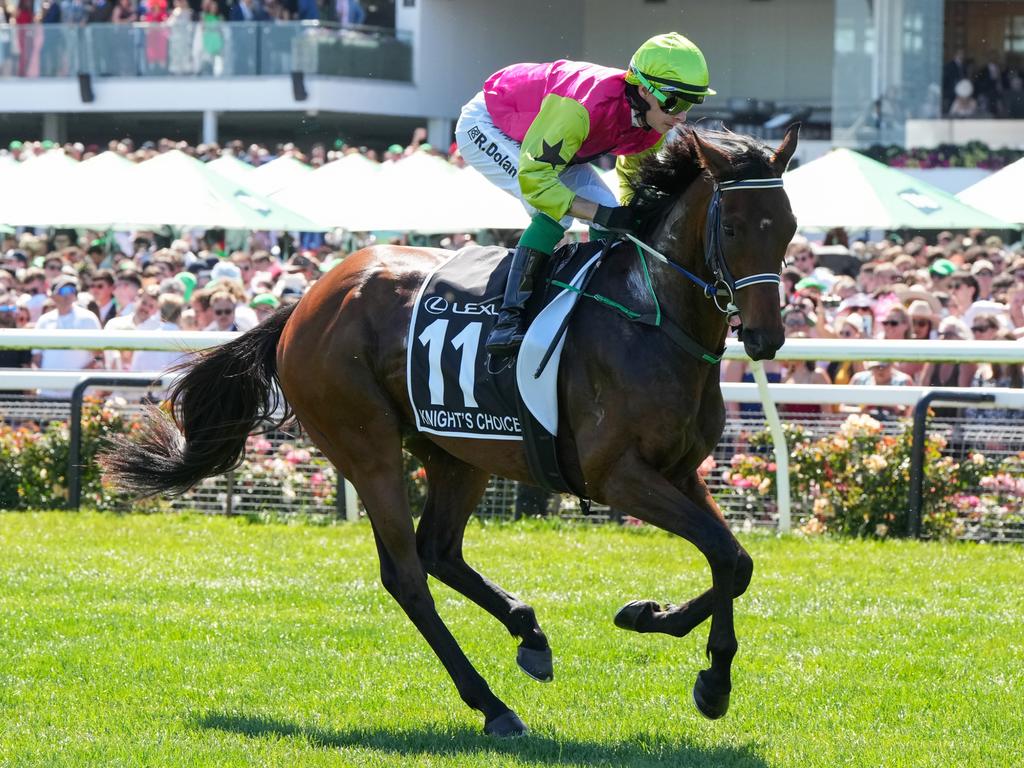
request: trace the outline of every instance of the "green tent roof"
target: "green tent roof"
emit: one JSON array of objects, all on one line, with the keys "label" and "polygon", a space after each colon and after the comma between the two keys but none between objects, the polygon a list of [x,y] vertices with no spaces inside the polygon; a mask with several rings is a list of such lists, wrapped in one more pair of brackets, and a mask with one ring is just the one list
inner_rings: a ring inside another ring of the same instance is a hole
[{"label": "green tent roof", "polygon": [[836,227],[863,229],[965,229],[977,227],[991,230],[1016,229],[1015,225],[967,205],[940,189],[849,149],[839,148],[784,175],[785,187],[800,229],[825,229]]}]

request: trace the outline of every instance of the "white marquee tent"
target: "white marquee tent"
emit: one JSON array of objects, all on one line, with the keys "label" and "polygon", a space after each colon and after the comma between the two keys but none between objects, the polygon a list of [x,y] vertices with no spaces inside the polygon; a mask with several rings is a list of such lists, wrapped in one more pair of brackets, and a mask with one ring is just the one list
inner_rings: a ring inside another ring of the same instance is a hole
[{"label": "white marquee tent", "polygon": [[1024,225],[1024,157],[957,194],[957,198],[967,204],[1010,222]]}]

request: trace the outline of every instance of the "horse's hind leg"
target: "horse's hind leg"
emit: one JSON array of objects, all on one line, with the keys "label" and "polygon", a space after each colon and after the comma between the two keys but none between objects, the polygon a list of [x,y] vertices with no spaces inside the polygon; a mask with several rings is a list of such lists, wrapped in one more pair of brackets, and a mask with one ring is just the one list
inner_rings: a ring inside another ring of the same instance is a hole
[{"label": "horse's hind leg", "polygon": [[412,519],[404,489],[401,449],[398,425],[385,402],[372,404],[371,408],[354,411],[364,415],[362,423],[355,425],[344,424],[343,410],[334,410],[327,424],[312,414],[299,414],[309,433],[333,462],[343,470],[358,490],[372,525],[379,555],[382,582],[426,640],[448,672],[464,702],[485,715],[485,733],[501,736],[521,735],[527,728],[514,712],[496,696],[470,662],[438,614],[427,584],[427,577],[418,555]]},{"label": "horse's hind leg", "polygon": [[428,482],[428,497],[417,532],[417,545],[422,563],[430,574],[465,596],[499,620],[520,643],[517,653],[517,664],[532,678],[546,683],[553,679],[552,655],[546,637],[537,622],[533,608],[505,591],[470,567],[464,559],[462,546],[466,525],[484,492],[489,478],[487,473],[471,466],[433,446],[416,445],[413,449],[425,464]]}]

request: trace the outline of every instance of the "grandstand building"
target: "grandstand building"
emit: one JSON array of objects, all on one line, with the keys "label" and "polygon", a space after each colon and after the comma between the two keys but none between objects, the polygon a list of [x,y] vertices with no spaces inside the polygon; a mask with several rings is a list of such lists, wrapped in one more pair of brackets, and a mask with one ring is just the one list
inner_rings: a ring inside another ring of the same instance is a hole
[{"label": "grandstand building", "polygon": [[[957,49],[967,49],[976,64],[995,56],[1007,72],[1020,68],[1024,54],[1024,2],[970,0],[664,0],[519,0],[513,3],[472,0],[362,0],[366,15],[358,26],[336,18],[345,0],[320,5],[318,21],[229,21],[204,25],[179,16],[164,22],[0,25],[0,142],[29,138],[99,142],[126,134],[140,141],[165,136],[193,141],[241,140],[311,142],[341,140],[378,146],[407,140],[415,126],[426,125],[430,144],[447,147],[460,106],[473,95],[488,74],[510,62],[570,57],[623,67],[633,49],[649,35],[674,28],[693,38],[705,50],[719,97],[693,111],[694,117],[721,119],[736,129],[771,137],[795,117],[805,121],[804,137],[853,146],[951,136],[986,139],[994,146],[1024,143],[1022,124],[1011,120],[948,121],[943,118],[944,68]],[[50,0],[36,0],[37,19],[43,19]]]}]

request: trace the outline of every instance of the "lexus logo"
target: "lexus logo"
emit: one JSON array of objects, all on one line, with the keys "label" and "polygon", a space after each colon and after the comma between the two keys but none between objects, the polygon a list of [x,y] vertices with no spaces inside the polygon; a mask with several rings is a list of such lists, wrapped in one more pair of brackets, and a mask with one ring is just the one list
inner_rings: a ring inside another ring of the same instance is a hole
[{"label": "lexus logo", "polygon": [[444,298],[440,296],[433,296],[428,298],[424,304],[425,309],[430,313],[436,315],[444,314],[449,308],[449,302]]}]

